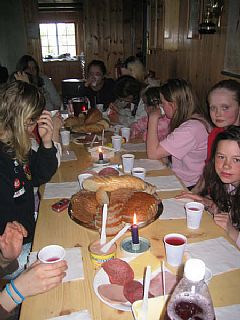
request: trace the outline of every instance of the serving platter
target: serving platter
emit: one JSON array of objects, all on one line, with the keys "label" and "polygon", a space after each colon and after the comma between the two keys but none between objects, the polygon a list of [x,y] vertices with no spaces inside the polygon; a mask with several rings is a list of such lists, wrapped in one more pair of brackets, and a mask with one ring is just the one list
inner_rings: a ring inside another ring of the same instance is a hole
[{"label": "serving platter", "polygon": [[[74,211],[73,213],[71,202],[70,203],[68,207],[68,213],[71,219],[76,223],[88,229],[90,229],[99,232],[99,229],[96,227],[94,219],[91,224],[87,223],[87,224],[80,220],[76,217],[74,215]],[[145,222],[142,222],[138,223],[139,228],[142,228],[150,224],[159,218],[163,211],[163,206],[162,201],[158,206],[158,208],[157,212],[153,218],[152,220],[149,220]]]}]

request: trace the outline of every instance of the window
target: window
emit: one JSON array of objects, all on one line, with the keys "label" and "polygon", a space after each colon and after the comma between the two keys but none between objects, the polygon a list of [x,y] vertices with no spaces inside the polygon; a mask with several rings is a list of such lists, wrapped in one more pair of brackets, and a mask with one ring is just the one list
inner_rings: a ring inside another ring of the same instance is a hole
[{"label": "window", "polygon": [[40,24],[40,34],[42,50],[42,56],[45,57],[49,55],[55,57],[68,53],[72,56],[76,55],[75,27],[75,23],[48,23],[46,24]]}]

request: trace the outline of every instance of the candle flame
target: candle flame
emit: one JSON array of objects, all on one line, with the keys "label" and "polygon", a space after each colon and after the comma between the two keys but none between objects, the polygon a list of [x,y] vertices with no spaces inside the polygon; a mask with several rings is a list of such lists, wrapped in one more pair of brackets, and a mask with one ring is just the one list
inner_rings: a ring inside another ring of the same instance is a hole
[{"label": "candle flame", "polygon": [[133,220],[133,224],[137,224],[136,212],[135,214],[134,212]]},{"label": "candle flame", "polygon": [[86,106],[83,106],[82,109],[82,111],[86,111]]},{"label": "candle flame", "polygon": [[99,153],[102,152],[102,148],[100,146],[98,149]]}]

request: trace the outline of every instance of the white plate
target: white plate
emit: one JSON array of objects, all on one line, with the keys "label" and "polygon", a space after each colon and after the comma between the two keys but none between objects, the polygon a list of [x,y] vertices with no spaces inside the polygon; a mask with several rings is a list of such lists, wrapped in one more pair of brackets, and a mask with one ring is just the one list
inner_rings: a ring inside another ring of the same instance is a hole
[{"label": "white plate", "polygon": [[93,286],[95,293],[100,300],[107,305],[115,309],[123,311],[131,311],[131,304],[130,302],[118,304],[114,303],[112,304],[108,301],[104,300],[101,296],[98,291],[98,287],[103,284],[110,284],[109,278],[107,274],[102,267],[96,274],[93,281]]}]

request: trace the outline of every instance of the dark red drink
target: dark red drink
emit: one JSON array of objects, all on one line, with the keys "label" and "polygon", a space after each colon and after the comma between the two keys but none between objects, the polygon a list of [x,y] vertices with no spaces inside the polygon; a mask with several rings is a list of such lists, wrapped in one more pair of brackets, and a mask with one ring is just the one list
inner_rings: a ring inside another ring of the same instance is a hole
[{"label": "dark red drink", "polygon": [[194,296],[189,295],[186,293],[182,293],[184,294],[179,295],[171,306],[170,304],[167,309],[168,317],[166,315],[165,319],[180,320],[213,320],[216,318],[215,317],[212,305],[206,298],[198,294]]},{"label": "dark red drink", "polygon": [[60,257],[53,257],[46,260],[48,262],[54,262],[60,259],[58,258]]},{"label": "dark red drink", "polygon": [[195,211],[199,211],[200,209],[199,208],[191,207],[189,208],[188,209],[188,210]]},{"label": "dark red drink", "polygon": [[185,242],[185,240],[179,237],[175,236],[171,237],[169,237],[166,239],[165,240],[166,243],[171,245],[178,246],[183,245]]}]

